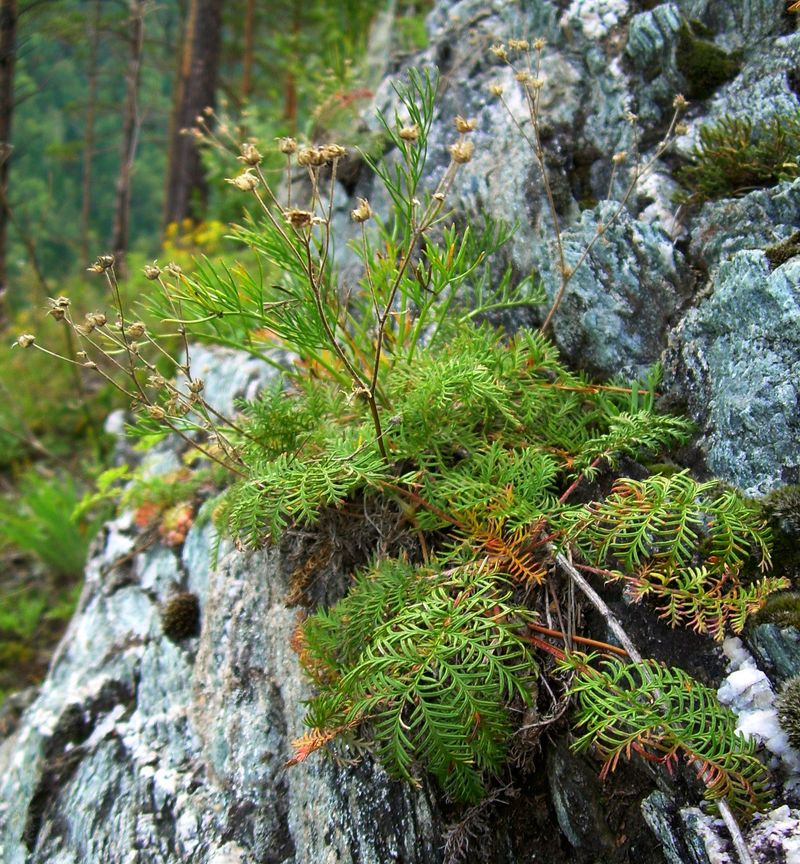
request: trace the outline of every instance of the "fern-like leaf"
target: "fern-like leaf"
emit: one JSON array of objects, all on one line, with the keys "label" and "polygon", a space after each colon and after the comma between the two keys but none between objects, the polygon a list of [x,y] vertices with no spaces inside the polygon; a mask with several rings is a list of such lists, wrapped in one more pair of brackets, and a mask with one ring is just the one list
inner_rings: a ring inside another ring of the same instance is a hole
[{"label": "fern-like leaf", "polygon": [[[343,610],[333,612],[343,628],[352,622],[365,638],[357,657],[350,661],[346,675],[334,670],[336,677],[310,702],[307,723],[320,733],[367,722],[382,762],[392,775],[413,781],[417,762],[436,776],[450,796],[456,800],[475,801],[484,793],[484,775],[501,767],[511,726],[506,705],[516,697],[529,702],[536,668],[530,649],[516,632],[530,614],[509,604],[510,590],[500,580],[472,567],[456,570],[443,579],[409,582],[411,568],[406,568],[405,581],[397,569],[387,577],[396,584],[383,595],[389,602],[380,610],[353,601],[359,586],[342,602]],[[330,644],[329,634],[323,634],[318,615],[305,624],[308,630],[305,650],[307,659]],[[387,614],[402,594],[423,597]],[[369,617],[384,618],[370,635],[363,632]],[[381,568],[373,573],[372,586],[387,579]],[[367,583],[361,582],[361,591],[370,591]],[[338,656],[348,661],[347,650]]]},{"label": "fern-like leaf", "polygon": [[669,765],[680,755],[695,767],[706,788],[705,798],[712,801],[724,799],[738,811],[748,815],[763,804],[768,771],[754,755],[755,742],[736,731],[736,715],[717,701],[715,693],[679,669],[665,667],[654,661],[627,664],[617,658],[603,658],[599,671],[588,664],[593,659],[572,655],[564,664],[577,672],[572,691],[578,698],[578,724],[587,731],[575,744],[577,750],[593,744],[605,762],[603,774],[613,771],[622,756],[629,758],[634,752],[649,760]]}]

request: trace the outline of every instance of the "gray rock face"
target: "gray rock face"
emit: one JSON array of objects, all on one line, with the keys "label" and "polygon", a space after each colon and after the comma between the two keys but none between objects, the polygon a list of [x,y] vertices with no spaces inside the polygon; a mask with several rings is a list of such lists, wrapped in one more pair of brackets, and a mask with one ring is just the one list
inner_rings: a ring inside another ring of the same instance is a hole
[{"label": "gray rock face", "polygon": [[701,441],[710,469],[717,475],[753,493],[764,493],[781,484],[798,482],[800,478],[800,340],[800,259],[794,258],[771,273],[763,252],[741,251],[720,266],[712,281],[712,294],[685,316],[672,334],[665,358],[665,389],[686,398],[691,415],[701,419]]},{"label": "gray rock face", "polygon": [[[297,612],[284,606],[287,585],[277,550],[248,555],[230,551],[213,573],[208,571],[209,526],[192,528],[180,560],[173,550],[157,547],[123,562],[133,546],[128,520],[110,524],[104,550],[91,560],[79,611],[68,632],[48,678],[19,731],[6,741],[0,754],[0,858],[9,864],[101,862],[191,862],[195,864],[331,861],[437,861],[439,856],[440,820],[425,791],[392,781],[367,758],[355,768],[316,758],[287,772],[282,766],[291,753],[290,741],[302,735],[303,700],[309,696],[290,645]],[[158,607],[176,587],[199,594],[202,608],[201,636],[175,644],[163,634]]]}]

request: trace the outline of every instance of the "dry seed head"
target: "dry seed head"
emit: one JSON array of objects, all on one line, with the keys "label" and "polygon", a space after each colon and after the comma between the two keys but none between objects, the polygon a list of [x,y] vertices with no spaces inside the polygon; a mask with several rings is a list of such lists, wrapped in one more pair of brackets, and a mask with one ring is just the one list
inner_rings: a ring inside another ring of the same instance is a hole
[{"label": "dry seed head", "polygon": [[320,148],[320,153],[323,159],[327,162],[332,162],[345,156],[346,152],[345,148],[340,145],[331,143],[325,145]]},{"label": "dry seed head", "polygon": [[234,186],[241,191],[248,192],[253,191],[259,184],[259,178],[248,170],[233,178],[226,178],[226,182]]},{"label": "dry seed head", "polygon": [[611,160],[613,164],[617,165],[622,164],[626,160],[627,156],[627,151],[619,151],[613,155]]},{"label": "dry seed head", "polygon": [[674,109],[680,111],[684,110],[688,107],[689,103],[682,94],[678,93],[674,98],[672,104]]},{"label": "dry seed head", "polygon": [[454,120],[454,124],[457,131],[462,134],[467,134],[475,130],[477,122],[474,118],[466,119],[459,114]]},{"label": "dry seed head", "polygon": [[358,223],[362,223],[368,220],[372,215],[372,211],[368,200],[364,198],[358,198],[358,207],[351,211],[351,218]]},{"label": "dry seed head", "polygon": [[513,50],[518,51],[527,51],[530,46],[529,42],[526,40],[509,39],[508,43],[508,47]]},{"label": "dry seed head", "polygon": [[492,84],[489,86],[489,90],[492,95],[496,97],[501,97],[504,91],[503,86],[499,84]]},{"label": "dry seed head", "polygon": [[680,123],[675,125],[675,134],[679,136],[688,134],[689,130],[689,125],[682,123]]},{"label": "dry seed head", "polygon": [[139,339],[144,335],[145,331],[145,326],[143,322],[133,322],[128,328],[127,332],[127,336],[132,339]]},{"label": "dry seed head", "polygon": [[146,265],[143,269],[144,274],[147,279],[152,281],[158,279],[161,274],[161,269],[154,263],[151,265]]},{"label": "dry seed head", "polygon": [[48,310],[47,314],[51,315],[54,319],[59,321],[64,319],[70,303],[69,299],[63,296],[56,299],[48,298]]},{"label": "dry seed head", "polygon": [[204,380],[200,378],[194,378],[189,384],[189,390],[194,394],[198,394],[202,392],[204,388]]},{"label": "dry seed head", "polygon": [[160,389],[166,385],[166,380],[160,373],[156,373],[148,377],[147,382],[149,385],[155,388]]},{"label": "dry seed head", "polygon": [[241,145],[241,155],[237,157],[239,161],[251,166],[257,166],[262,160],[262,156],[253,143],[246,142]]},{"label": "dry seed head", "polygon": [[166,415],[165,410],[161,407],[157,405],[150,405],[147,409],[147,413],[151,418],[159,421],[165,419]]},{"label": "dry seed head", "polygon": [[328,160],[323,154],[321,150],[315,147],[304,147],[298,152],[297,159],[298,164],[304,167],[312,167],[310,168],[320,167],[325,164]]},{"label": "dry seed head", "polygon": [[314,223],[314,215],[309,211],[292,208],[284,212],[284,216],[287,222],[296,228],[308,228]]},{"label": "dry seed head", "polygon": [[107,318],[105,314],[99,311],[93,313],[89,316],[97,327],[103,327],[107,322]]},{"label": "dry seed head", "polygon": [[169,262],[164,269],[170,276],[177,277],[181,276],[183,273],[182,268],[177,263],[173,262]]},{"label": "dry seed head", "polygon": [[515,79],[519,82],[525,85],[529,84],[534,78],[531,72],[526,70],[522,70],[515,73]]},{"label": "dry seed head", "polygon": [[87,314],[85,317],[84,322],[78,329],[82,334],[87,335],[91,334],[96,327],[97,326],[92,316]]},{"label": "dry seed head", "polygon": [[542,51],[546,45],[546,40],[540,37],[533,41],[533,48],[538,52]]},{"label": "dry seed head", "polygon": [[90,272],[102,273],[113,267],[114,261],[114,257],[111,255],[103,255],[98,257],[95,261],[87,270]]},{"label": "dry seed head", "polygon": [[77,351],[75,356],[77,360],[84,361],[88,360],[88,356],[87,352],[83,351]]},{"label": "dry seed head", "polygon": [[18,338],[15,344],[22,348],[27,348],[34,344],[35,340],[35,336],[32,334],[21,334]]},{"label": "dry seed head", "polygon": [[472,158],[474,150],[474,145],[471,141],[463,140],[455,143],[450,146],[450,151],[453,161],[457,163],[462,164],[469,162]]},{"label": "dry seed head", "polygon": [[419,128],[415,123],[414,125],[402,127],[399,131],[398,134],[401,139],[408,142],[413,143],[417,141],[419,137]]},{"label": "dry seed head", "polygon": [[491,53],[497,58],[502,61],[508,62],[508,55],[507,51],[505,47],[502,43],[498,43],[490,47]]},{"label": "dry seed head", "polygon": [[86,368],[94,370],[98,368],[96,362],[92,361],[88,361],[83,363],[84,368]]},{"label": "dry seed head", "polygon": [[288,137],[284,137],[279,139],[278,140],[278,147],[281,153],[287,155],[291,155],[297,151],[297,142],[294,138]]}]

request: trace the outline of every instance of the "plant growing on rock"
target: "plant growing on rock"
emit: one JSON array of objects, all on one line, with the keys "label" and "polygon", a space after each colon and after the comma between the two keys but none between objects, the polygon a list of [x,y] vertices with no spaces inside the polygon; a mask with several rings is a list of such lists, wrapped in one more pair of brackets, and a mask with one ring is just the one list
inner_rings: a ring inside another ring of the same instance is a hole
[{"label": "plant growing on rock", "polygon": [[[458,171],[472,159],[474,121],[457,116],[449,163],[431,191],[425,187],[425,167],[436,89],[434,78],[414,72],[398,90],[398,114],[382,120],[395,160],[373,166],[392,204],[391,219],[383,223],[363,198],[350,214],[358,235],[353,247],[364,268],[356,284],[341,283],[334,267],[333,217],[337,170],[345,149],[336,144],[302,147],[290,138],[278,143],[287,165],[283,193],[271,186],[254,143],[241,146],[242,171],[229,182],[253,201],[254,213],[234,232],[265,264],[256,273],[204,264],[196,275],[153,273],[165,292],[160,316],[175,327],[246,320],[259,336],[246,344],[286,374],[231,424],[206,403],[186,360],[181,368],[190,393],[157,380],[167,403],[155,401],[142,384],[139,357],[122,313],[116,341],[137,402],[152,421],[180,433],[214,460],[230,466],[236,478],[217,507],[216,520],[246,546],[256,546],[298,524],[310,529],[329,511],[343,512],[357,527],[372,519],[379,545],[338,605],[316,611],[300,623],[293,642],[317,692],[308,710],[309,735],[297,743],[296,762],[341,736],[365,735],[392,774],[416,782],[421,768],[431,772],[455,800],[476,801],[503,767],[525,708],[534,706],[555,723],[558,691],[589,692],[609,669],[575,653],[574,645],[593,643],[579,631],[571,590],[576,584],[608,620],[629,658],[613,667],[613,691],[629,713],[622,719],[584,701],[579,717],[610,766],[632,751],[668,765],[681,753],[698,766],[709,797],[749,812],[756,806],[763,769],[735,734],[733,718],[700,689],[687,717],[681,691],[699,686],[684,674],[643,660],[583,574],[595,573],[624,582],[639,599],[652,595],[663,615],[719,637],[726,627],[735,631],[781,580],[751,578],[755,567],[769,568],[769,541],[754,506],[714,484],[697,484],[686,475],[620,481],[602,503],[597,481],[618,475],[622,459],[642,458],[686,441],[692,428],[685,419],[658,414],[653,406],[657,376],[627,386],[595,383],[565,367],[544,332],[505,333],[490,322],[496,312],[546,300],[534,278],[514,285],[510,272],[494,283],[487,258],[509,238],[503,225],[459,229],[446,218],[447,197]],[[534,43],[534,68],[519,75],[533,120],[532,149],[543,166],[538,116],[540,44]],[[541,329],[547,329],[576,266],[567,266],[551,201],[562,279]],[[546,672],[536,652],[555,654],[565,665]],[[644,170],[636,164],[618,214]],[[663,698],[647,702],[636,697],[650,684]],[[372,518],[374,501],[383,502],[381,523]]]}]

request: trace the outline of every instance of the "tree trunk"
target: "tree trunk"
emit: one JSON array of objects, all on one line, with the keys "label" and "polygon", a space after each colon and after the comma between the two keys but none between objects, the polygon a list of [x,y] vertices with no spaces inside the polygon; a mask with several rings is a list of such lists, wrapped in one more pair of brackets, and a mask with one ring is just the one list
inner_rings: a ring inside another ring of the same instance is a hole
[{"label": "tree trunk", "polygon": [[90,256],[89,243],[89,231],[91,211],[91,197],[92,169],[94,153],[94,139],[97,93],[98,65],[97,61],[101,4],[101,0],[94,0],[94,4],[90,36],[89,58],[87,72],[87,103],[85,119],[82,173],[82,198],[80,224],[80,254],[84,266],[88,265]]},{"label": "tree trunk", "polygon": [[254,37],[255,19],[255,0],[247,0],[245,13],[244,36],[243,72],[242,87],[242,96],[244,103],[248,103],[252,92],[252,76]]},{"label": "tree trunk", "polygon": [[[207,198],[207,188],[202,165],[195,138],[183,130],[192,130],[198,115],[203,116],[206,108],[213,108],[220,48],[221,12],[222,0],[191,0],[184,34],[182,58],[176,85],[174,116],[170,147],[164,219],[164,226],[188,218],[199,220],[203,215]],[[211,116],[204,119],[210,126]]]},{"label": "tree trunk", "polygon": [[13,83],[16,48],[16,30],[18,13],[16,0],[0,0],[0,199],[3,203],[0,207],[0,330],[5,326],[6,320],[5,299],[7,291],[6,243],[8,220],[7,196],[8,190],[9,167],[11,152],[11,125],[13,109]]},{"label": "tree trunk", "polygon": [[123,114],[123,123],[120,165],[116,186],[116,195],[111,248],[116,261],[117,275],[125,276],[125,257],[128,249],[131,177],[139,130],[138,95],[144,39],[144,22],[145,0],[129,0],[130,15],[129,22],[129,58],[126,76],[126,96]]}]

